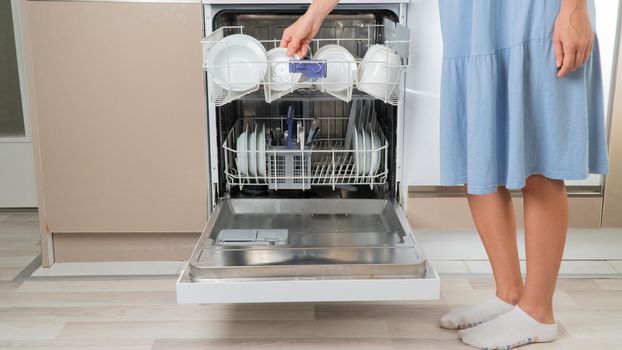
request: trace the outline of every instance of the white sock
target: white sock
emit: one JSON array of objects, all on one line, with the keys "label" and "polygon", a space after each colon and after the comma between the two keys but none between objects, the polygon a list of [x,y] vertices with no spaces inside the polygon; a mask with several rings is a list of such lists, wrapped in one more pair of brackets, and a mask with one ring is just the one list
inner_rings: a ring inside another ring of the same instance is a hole
[{"label": "white sock", "polygon": [[531,343],[545,342],[549,342],[553,340],[557,337],[558,331],[557,324],[544,324],[537,321],[517,306],[514,309],[492,320],[472,328],[458,332],[462,341],[467,344],[482,349],[507,349]]},{"label": "white sock", "polygon": [[464,329],[475,326],[482,323],[493,319],[504,313],[511,311],[515,306],[505,302],[497,297],[485,303],[479,305],[457,308],[452,310],[448,313],[441,317],[440,322],[441,327],[448,329]]}]

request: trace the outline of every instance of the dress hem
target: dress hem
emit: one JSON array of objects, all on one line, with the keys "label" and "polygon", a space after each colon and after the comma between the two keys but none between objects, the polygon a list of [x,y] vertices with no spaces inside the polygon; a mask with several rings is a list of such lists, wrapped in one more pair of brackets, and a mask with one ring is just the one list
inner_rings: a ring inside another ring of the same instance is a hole
[{"label": "dress hem", "polygon": [[563,172],[559,171],[555,172],[538,172],[538,171],[530,173],[521,179],[507,179],[504,177],[499,178],[496,184],[474,185],[469,185],[467,177],[454,178],[441,180],[441,186],[454,186],[467,185],[467,194],[482,195],[496,192],[498,187],[503,186],[509,189],[520,189],[524,188],[528,177],[534,175],[541,175],[550,179],[557,180],[584,180],[591,174],[607,175],[608,171],[607,167],[595,167],[586,172]]}]

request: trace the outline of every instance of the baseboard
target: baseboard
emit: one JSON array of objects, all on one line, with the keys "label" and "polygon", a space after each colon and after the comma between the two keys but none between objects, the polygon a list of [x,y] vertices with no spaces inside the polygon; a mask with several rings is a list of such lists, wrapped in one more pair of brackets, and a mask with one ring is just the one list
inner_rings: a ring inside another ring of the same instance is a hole
[{"label": "baseboard", "polygon": [[[427,259],[434,261],[476,261],[487,260],[487,256],[482,244],[475,230],[448,230],[426,229],[415,229],[415,236],[425,252]],[[622,261],[622,229],[569,229],[563,259],[568,260],[603,260]],[[525,259],[524,242],[524,231],[519,228],[517,235],[519,254],[520,259]]]},{"label": "baseboard", "polygon": [[188,259],[200,235],[197,231],[190,233],[53,233],[55,263],[76,262],[136,261],[183,261]]},{"label": "baseboard", "polygon": [[[464,196],[410,196],[408,207],[408,218],[413,228],[432,229],[473,229],[474,227],[467,201]],[[603,198],[598,196],[578,196],[569,198],[569,225],[573,228],[598,228],[601,226]],[[523,200],[521,196],[512,198],[514,204],[518,226],[522,228],[523,218]]]}]

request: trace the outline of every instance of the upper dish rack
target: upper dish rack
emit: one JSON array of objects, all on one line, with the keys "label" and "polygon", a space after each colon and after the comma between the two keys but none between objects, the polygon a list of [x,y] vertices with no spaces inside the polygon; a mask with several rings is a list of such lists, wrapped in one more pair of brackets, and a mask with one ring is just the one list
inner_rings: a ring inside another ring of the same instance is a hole
[{"label": "upper dish rack", "polygon": [[[273,82],[270,78],[273,74],[273,68],[269,60],[266,66],[266,73],[254,83],[234,81],[230,77],[238,66],[252,64],[265,64],[265,61],[229,59],[235,55],[229,48],[229,43],[222,40],[229,35],[244,33],[244,26],[222,26],[202,40],[203,52],[203,69],[207,72],[208,90],[209,98],[217,107],[258,91],[263,87],[263,97],[269,103],[297,90],[304,93],[311,94],[318,92],[326,93],[346,102],[351,102],[354,88],[392,105],[399,105],[402,97],[405,72],[410,66],[410,58],[412,42],[409,38],[409,32],[405,27],[386,19],[383,25],[365,25],[367,36],[355,38],[316,38],[309,44],[311,56],[326,45],[334,45],[343,46],[351,54],[353,59],[331,60],[308,59],[291,61],[303,65],[324,65],[325,71],[338,70],[344,67],[351,67],[355,74],[348,74],[348,78],[335,81],[329,77],[309,77],[303,74],[299,80],[292,78],[287,83],[287,88],[283,89],[284,82]],[[280,39],[257,40],[267,50],[279,47]],[[225,75],[218,83],[211,73],[216,69],[224,69]],[[216,63],[212,51],[215,47],[224,52]],[[377,35],[371,33],[383,32],[384,41],[378,45]],[[368,49],[374,46],[378,54],[366,56]],[[237,85],[242,88],[235,89],[225,88]],[[336,88],[336,85],[347,87],[344,89]]]}]

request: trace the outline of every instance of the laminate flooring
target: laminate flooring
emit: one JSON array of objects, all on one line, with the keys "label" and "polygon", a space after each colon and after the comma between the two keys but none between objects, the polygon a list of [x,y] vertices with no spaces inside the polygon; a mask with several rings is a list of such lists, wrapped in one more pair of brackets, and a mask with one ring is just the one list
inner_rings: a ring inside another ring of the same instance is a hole
[{"label": "laminate flooring", "polygon": [[[36,213],[0,213],[0,349],[112,349],[116,350],[211,349],[297,349],[358,349],[470,349],[459,341],[456,332],[441,329],[437,325],[438,318],[452,307],[477,303],[493,295],[494,284],[491,278],[442,278],[442,297],[439,301],[418,302],[293,303],[281,304],[205,305],[177,305],[175,297],[175,276],[135,277],[14,278],[40,254]],[[556,315],[561,329],[560,338],[554,343],[531,345],[528,349],[622,349],[622,279],[561,278],[555,298]]]}]

